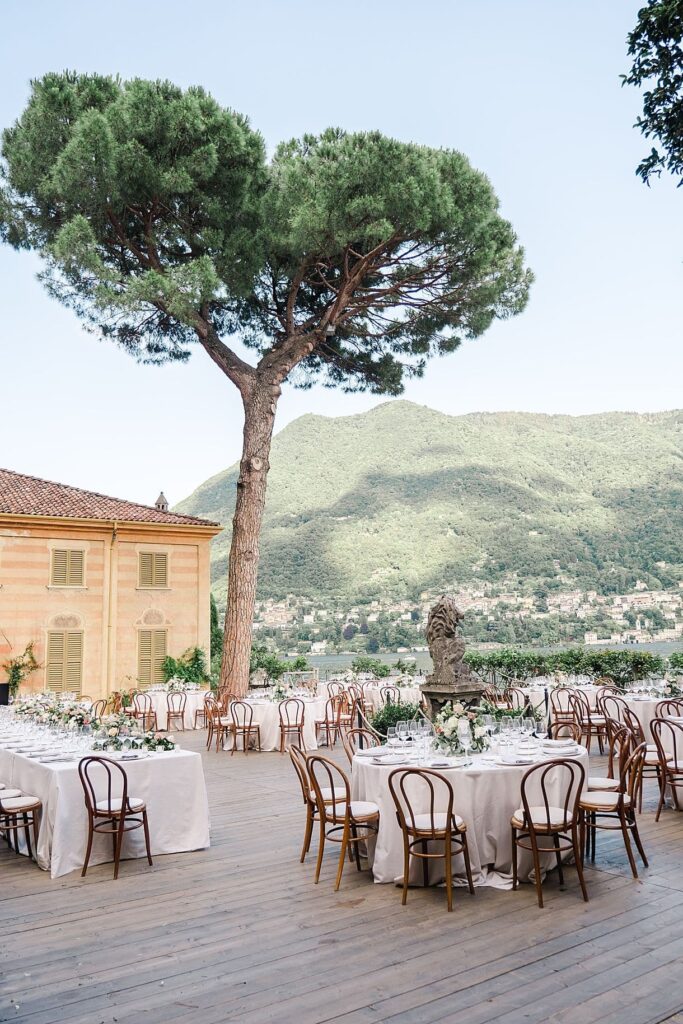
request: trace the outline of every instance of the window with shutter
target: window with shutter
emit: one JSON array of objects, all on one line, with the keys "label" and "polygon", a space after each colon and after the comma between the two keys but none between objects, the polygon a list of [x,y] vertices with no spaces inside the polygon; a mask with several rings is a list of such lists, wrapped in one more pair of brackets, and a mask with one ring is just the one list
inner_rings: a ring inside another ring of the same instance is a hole
[{"label": "window with shutter", "polygon": [[139,588],[168,588],[168,556],[166,552],[139,552]]},{"label": "window with shutter", "polygon": [[51,563],[51,585],[58,587],[84,587],[84,551],[80,549],[53,549]]},{"label": "window with shutter", "polygon": [[49,631],[47,637],[46,676],[46,683],[47,689],[59,692],[66,691],[80,694],[82,689],[83,639],[83,633],[79,631]]},{"label": "window with shutter", "polygon": [[163,669],[163,663],[167,655],[167,630],[147,630],[138,631],[138,682],[143,685],[152,685],[164,682]]}]

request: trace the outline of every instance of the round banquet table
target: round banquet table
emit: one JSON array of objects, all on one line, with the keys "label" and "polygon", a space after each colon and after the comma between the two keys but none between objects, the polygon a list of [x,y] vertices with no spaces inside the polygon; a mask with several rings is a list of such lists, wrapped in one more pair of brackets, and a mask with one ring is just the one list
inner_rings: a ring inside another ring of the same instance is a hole
[{"label": "round banquet table", "polygon": [[[504,889],[512,889],[512,851],[510,818],[521,805],[521,780],[531,766],[501,765],[474,754],[472,766],[434,769],[451,781],[455,793],[454,810],[466,823],[472,873],[475,886],[487,886]],[[390,772],[409,765],[377,765],[370,757],[356,755],[353,760],[352,779],[352,800],[373,801],[381,809],[378,836],[367,841],[368,854],[375,883],[395,883],[401,881],[403,874],[403,841],[388,783]],[[563,805],[565,793],[560,791],[565,786],[554,769],[545,780],[550,799],[554,804]],[[531,853],[519,849],[519,877],[526,878],[532,870]],[[454,883],[466,884],[463,858],[459,853],[453,862]],[[430,881],[443,880],[443,860],[434,860],[431,866]],[[410,881],[420,885],[421,865],[412,859]],[[571,757],[582,764],[588,778],[588,753],[582,749]],[[555,865],[554,854],[542,858],[545,869]],[[415,805],[417,813],[428,813],[429,807],[425,800],[424,806]],[[544,754],[539,760],[553,760],[558,754]],[[527,789],[533,806],[533,789]]]},{"label": "round banquet table", "polygon": [[656,709],[661,700],[660,698],[653,699],[648,697],[630,696],[625,696],[624,699],[627,705],[632,712],[638,719],[643,729],[645,740],[648,744],[654,743],[650,728],[651,723],[656,716]]},{"label": "round banquet table", "polygon": [[[373,685],[364,684],[364,693],[372,705],[373,709],[377,710],[382,704],[380,692],[385,685],[394,686],[398,685],[390,679],[388,679]],[[419,686],[405,685],[396,687],[399,689],[401,703],[421,703],[422,697],[422,692]],[[327,683],[319,681],[317,687],[318,696],[324,699],[329,699],[329,694],[327,688]]]},{"label": "round banquet table", "polygon": [[[185,691],[186,701],[184,716],[184,723],[185,729],[195,729],[195,710],[203,710],[204,698],[211,692],[207,689],[201,690]],[[146,694],[150,697],[156,716],[158,729],[163,731],[167,730],[167,716],[168,710],[167,703],[168,691],[159,691],[147,690]],[[199,727],[203,727],[203,722]]]},{"label": "round banquet table", "polygon": [[[535,709],[542,712],[546,712],[546,691],[548,703],[548,712],[551,708],[550,697],[552,690],[558,688],[557,684],[551,685],[535,685],[519,687]],[[579,690],[587,697],[591,710],[596,707],[597,687],[588,685],[576,685],[568,686],[567,689],[574,690]],[[562,694],[560,698],[563,710],[569,710],[569,700],[567,694]]]},{"label": "round banquet table", "polygon": [[[279,710],[280,702],[275,702],[262,698],[251,699],[247,698],[246,703],[250,704],[253,710],[253,725],[260,725],[261,751],[274,751],[280,749],[280,721]],[[316,719],[322,720],[325,715],[325,700],[321,698],[296,698],[302,699],[305,706],[303,734],[305,747],[309,751],[317,749],[318,745],[316,738],[315,723]],[[290,735],[288,743],[293,742]]]}]

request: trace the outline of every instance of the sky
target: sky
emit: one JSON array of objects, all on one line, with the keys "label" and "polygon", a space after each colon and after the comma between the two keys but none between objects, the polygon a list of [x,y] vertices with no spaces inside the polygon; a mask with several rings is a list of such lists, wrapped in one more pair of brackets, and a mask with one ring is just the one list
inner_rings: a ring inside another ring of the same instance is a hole
[{"label": "sky", "polygon": [[[683,195],[669,178],[644,187],[634,170],[648,146],[633,125],[640,110],[638,92],[622,87],[619,76],[629,69],[625,40],[643,0],[420,0],[348,0],[342,5],[309,0],[116,0],[4,1],[0,44],[0,128],[10,125],[24,109],[31,79],[66,68],[203,85],[221,103],[246,114],[272,151],[279,141],[334,125],[350,130],[376,129],[405,141],[460,150],[491,179],[505,216],[513,223],[536,277],[527,310],[449,356],[432,362],[422,380],[409,382],[403,397],[450,414],[504,410],[580,414],[614,410],[654,411],[681,407],[683,371],[680,306],[683,247]],[[40,265],[34,256],[0,247],[0,466],[150,504],[163,488],[172,505],[240,456],[242,411],[237,391],[199,348],[187,365],[145,368],[114,346],[87,335],[75,316],[47,296],[36,278]],[[376,395],[351,396],[318,387],[303,393],[285,385],[277,416],[277,430],[304,413],[338,416],[358,413],[379,404]]]}]

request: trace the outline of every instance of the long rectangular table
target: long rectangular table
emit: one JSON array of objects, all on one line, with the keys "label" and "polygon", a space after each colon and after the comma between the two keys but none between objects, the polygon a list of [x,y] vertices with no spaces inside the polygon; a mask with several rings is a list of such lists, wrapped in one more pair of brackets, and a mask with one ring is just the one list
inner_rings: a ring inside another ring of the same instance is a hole
[{"label": "long rectangular table", "polygon": [[[170,752],[155,752],[140,760],[122,763],[128,778],[128,794],[145,801],[148,813],[152,854],[180,853],[205,848],[210,845],[208,801],[201,757],[198,753],[177,750]],[[78,773],[78,762],[44,764],[20,754],[0,748],[0,780],[8,787],[13,787],[42,800],[42,811],[36,856],[38,865],[56,878],[82,867],[88,835],[87,816],[83,792]],[[144,840],[141,828],[125,834],[121,859],[145,857]],[[90,864],[95,865],[113,860],[110,836],[95,835]]]}]

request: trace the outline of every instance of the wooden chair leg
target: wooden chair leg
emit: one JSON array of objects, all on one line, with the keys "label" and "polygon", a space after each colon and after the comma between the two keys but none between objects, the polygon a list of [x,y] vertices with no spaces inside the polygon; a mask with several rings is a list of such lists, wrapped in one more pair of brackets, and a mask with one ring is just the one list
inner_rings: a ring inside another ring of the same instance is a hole
[{"label": "wooden chair leg", "polygon": [[146,852],[149,865],[152,866],[153,864],[150,845],[150,840],[148,824],[147,812],[145,808],[143,812],[143,829],[145,838]]},{"label": "wooden chair leg", "polygon": [[471,895],[475,894],[472,875],[467,836],[467,834],[463,832],[460,836],[460,840],[462,845],[462,850],[468,882],[469,891]]},{"label": "wooden chair leg", "polygon": [[518,851],[516,838],[517,834],[516,827],[511,827],[512,851],[512,857],[513,891],[517,889],[518,885]]},{"label": "wooden chair leg", "polygon": [[638,878],[637,868],[633,854],[628,825],[625,818],[622,813],[620,816],[621,827],[625,848],[632,872],[634,878]]},{"label": "wooden chair leg", "polygon": [[313,824],[313,815],[310,804],[307,803],[306,820],[305,832],[303,845],[300,859],[300,863],[304,862],[306,854],[308,853],[312,836]]},{"label": "wooden chair leg", "polygon": [[634,814],[632,826],[633,837],[637,848],[645,867],[649,866],[648,860],[647,860],[639,833],[637,822]]},{"label": "wooden chair leg", "polygon": [[339,890],[342,878],[343,870],[349,842],[349,827],[347,823],[344,828],[343,837],[342,837],[340,854],[336,879],[334,889],[335,892]]},{"label": "wooden chair leg", "polygon": [[324,853],[325,835],[324,822],[322,816],[322,811],[319,809],[321,817],[320,820],[320,825],[319,846],[314,883],[318,884]]},{"label": "wooden chair leg", "polygon": [[572,847],[579,881],[583,896],[584,901],[588,903],[588,898],[583,869],[581,842],[577,833],[576,825],[573,825],[571,832]]},{"label": "wooden chair leg", "polygon": [[407,902],[410,864],[410,850],[409,841],[406,833],[404,832],[403,836],[404,850],[404,873],[403,880],[402,905],[405,906]]},{"label": "wooden chair leg", "polygon": [[555,850],[556,861],[560,886],[560,888],[564,888],[564,881],[562,865],[562,860],[560,848],[559,835],[555,833],[553,836],[553,843]]},{"label": "wooden chair leg", "polygon": [[89,827],[88,838],[85,857],[81,875],[83,878],[86,874],[86,873],[91,853],[94,833],[94,826],[91,814],[89,816]]},{"label": "wooden chair leg", "polygon": [[27,847],[27,851],[29,859],[33,859],[33,856],[31,842],[31,838],[29,826],[29,820],[28,813],[24,813],[22,817],[23,818],[25,839]]},{"label": "wooden chair leg", "polygon": [[541,869],[539,852],[536,835],[532,828],[530,829],[529,836],[531,844],[534,869],[535,882],[539,908],[543,909],[543,899],[542,888]]},{"label": "wooden chair leg", "polygon": [[445,878],[447,901],[447,908],[448,912],[452,912],[453,906],[452,883],[452,855],[451,834],[449,830],[446,835],[445,848]]},{"label": "wooden chair leg", "polygon": [[119,865],[124,831],[125,817],[125,813],[122,812],[119,819],[119,823],[117,831],[113,835],[115,840],[114,861],[114,881],[118,878]]}]

